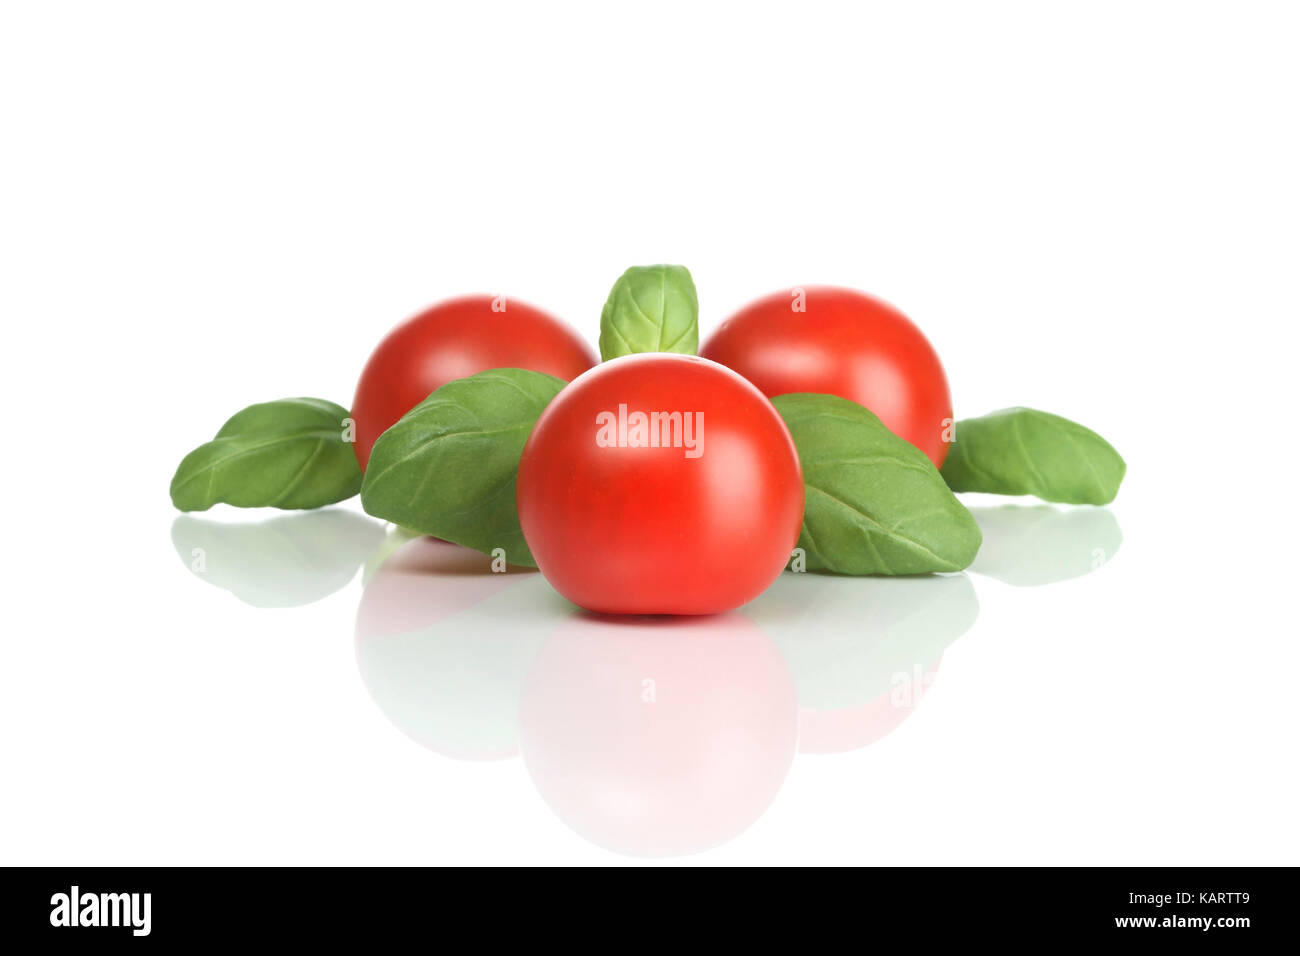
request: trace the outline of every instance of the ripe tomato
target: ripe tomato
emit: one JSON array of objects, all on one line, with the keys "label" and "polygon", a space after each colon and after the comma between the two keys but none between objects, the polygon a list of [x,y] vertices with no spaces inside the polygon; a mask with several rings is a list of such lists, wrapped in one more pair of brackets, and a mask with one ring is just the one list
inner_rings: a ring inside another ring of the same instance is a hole
[{"label": "ripe tomato", "polygon": [[801,470],[791,437],[775,409],[749,382],[719,365],[694,356],[648,353],[623,357],[597,366],[568,385],[543,412],[523,451],[517,482],[517,503],[523,534],[541,571],[559,592],[579,606],[598,612],[648,614],[709,614],[731,609],[756,597],[780,574],[798,538],[805,501]]},{"label": "ripe tomato", "polygon": [[904,314],[886,303],[859,291],[830,287],[808,287],[779,292],[753,302],[724,322],[699,353],[740,373],[770,397],[793,392],[829,393],[857,402],[874,412],[890,430],[917,446],[940,468],[946,456],[953,413],[948,383],[938,355],[923,334]]},{"label": "ripe tomato", "polygon": [[512,367],[541,371],[569,381],[596,364],[596,356],[586,342],[557,319],[525,303],[475,294],[434,305],[393,329],[378,345],[361,374],[351,411],[356,430],[355,453],[364,471],[374,442],[403,415],[444,383],[492,368]]}]

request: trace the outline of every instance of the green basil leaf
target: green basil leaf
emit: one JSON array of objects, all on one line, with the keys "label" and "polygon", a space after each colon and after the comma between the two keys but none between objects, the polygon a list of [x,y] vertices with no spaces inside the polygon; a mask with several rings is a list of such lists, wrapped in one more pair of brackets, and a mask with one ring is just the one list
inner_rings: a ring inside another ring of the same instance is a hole
[{"label": "green basil leaf", "polygon": [[1011,408],[956,422],[955,437],[941,472],[951,489],[961,492],[983,492],[1008,495],[1034,495],[1046,501],[1076,504],[1107,504],[1115,498],[1127,466],[1116,450],[1095,432],[1062,417],[1027,408]]},{"label": "green basil leaf", "polygon": [[239,507],[275,507],[283,509],[312,509],[343,500],[359,492],[362,476],[351,442],[343,440],[348,410],[332,402],[311,398],[292,398],[249,406],[230,418],[212,440],[189,453],[180,463],[169,489],[173,503],[180,511],[202,511],[221,501]]},{"label": "green basil leaf", "polygon": [[370,514],[418,532],[448,540],[489,554],[501,547],[508,563],[535,566],[521,532],[515,501],[516,475],[524,444],[540,414],[566,383],[561,379],[534,371],[501,367],[444,384],[379,437],[372,450],[361,491],[363,508]]},{"label": "green basil leaf", "polygon": [[689,271],[683,266],[656,265],[630,268],[615,282],[602,311],[599,342],[602,360],[643,352],[671,352],[695,355],[698,349],[698,301],[695,287]]},{"label": "green basil leaf", "polygon": [[805,514],[798,545],[806,554],[807,569],[857,575],[894,575],[958,571],[970,565],[978,550],[982,535],[972,515],[954,496],[925,454],[887,429],[873,413],[857,403],[827,394],[796,393],[779,396],[772,400],[791,432],[802,465],[806,492]]}]

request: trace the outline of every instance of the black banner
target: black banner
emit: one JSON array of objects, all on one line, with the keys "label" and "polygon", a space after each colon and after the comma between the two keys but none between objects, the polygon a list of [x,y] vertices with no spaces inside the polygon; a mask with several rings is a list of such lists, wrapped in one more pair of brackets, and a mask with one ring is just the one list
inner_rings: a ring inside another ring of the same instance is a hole
[{"label": "black banner", "polygon": [[[562,918],[579,937],[594,920],[627,918],[630,932],[656,931],[646,920],[706,923],[705,933],[767,934],[774,909],[783,908],[789,921],[870,935],[873,927],[915,933],[918,941],[947,937],[990,940],[1105,939],[1183,943],[1203,939],[1234,946],[1260,936],[1290,935],[1289,906],[1295,874],[1292,869],[870,869],[820,874],[814,884],[801,874],[792,889],[766,875],[760,891],[737,873],[726,876],[725,909],[710,917],[709,896],[718,891],[717,876],[696,891],[686,873],[673,877],[673,887],[589,889],[562,894],[548,877],[543,926]],[[491,927],[527,917],[537,881],[527,875],[518,891],[505,888],[503,874],[450,874],[419,869],[243,868],[77,869],[9,869],[1,910],[8,933],[39,942],[148,945],[154,942],[331,941],[427,933],[436,924],[474,927],[466,921],[482,906]],[[762,894],[744,905],[745,893]]]}]

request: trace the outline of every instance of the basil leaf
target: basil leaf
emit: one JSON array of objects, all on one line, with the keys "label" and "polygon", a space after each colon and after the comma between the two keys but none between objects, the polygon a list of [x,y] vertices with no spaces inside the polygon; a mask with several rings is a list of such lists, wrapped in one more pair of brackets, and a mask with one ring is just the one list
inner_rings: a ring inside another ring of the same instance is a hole
[{"label": "basil leaf", "polygon": [[953,441],[941,473],[953,491],[1036,496],[1044,500],[1063,503],[1102,505],[1114,500],[1127,466],[1116,450],[1095,432],[1062,417],[1027,408],[1012,408],[957,422]]},{"label": "basil leaf", "polygon": [[249,406],[230,418],[211,441],[193,450],[182,460],[172,480],[170,491],[173,503],[180,511],[202,511],[221,501],[239,507],[275,507],[283,509],[312,509],[343,500],[357,494],[363,478],[352,445],[344,440],[344,423],[349,411],[329,401],[311,398],[292,398]]},{"label": "basil leaf", "polygon": [[559,378],[529,370],[504,368],[489,370],[444,384],[379,437],[372,450],[361,491],[363,508],[371,514],[410,529],[490,553],[500,547],[511,564],[535,566],[521,532],[515,501],[516,474],[525,441],[542,411],[566,383]]},{"label": "basil leaf", "polygon": [[772,400],[791,432],[802,465],[806,491],[805,515],[798,544],[806,553],[807,569],[857,575],[895,575],[960,570],[972,563],[981,542],[980,530],[970,512],[956,499],[924,453],[886,428],[874,414],[861,405],[833,395],[801,393],[778,396]]},{"label": "basil leaf", "polygon": [[602,360],[643,352],[672,352],[695,355],[698,349],[698,301],[695,287],[689,271],[683,266],[656,265],[630,268],[615,282],[602,311],[599,342]]}]

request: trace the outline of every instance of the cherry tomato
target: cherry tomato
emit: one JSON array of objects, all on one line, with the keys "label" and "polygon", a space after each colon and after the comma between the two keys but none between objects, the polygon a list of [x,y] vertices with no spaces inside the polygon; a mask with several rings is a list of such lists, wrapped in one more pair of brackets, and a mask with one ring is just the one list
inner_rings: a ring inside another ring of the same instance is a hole
[{"label": "cherry tomato", "polygon": [[542,413],[524,449],[517,479],[517,503],[523,533],[540,570],[558,591],[576,604],[597,612],[645,614],[710,614],[734,608],[757,596],[781,573],[798,538],[805,499],[800,466],[790,434],[770,402],[742,377],[716,364],[694,356],[649,353],[623,357],[597,366],[568,385]]},{"label": "cherry tomato", "polygon": [[938,468],[946,458],[953,412],[948,382],[937,354],[920,330],[901,312],[879,299],[855,290],[830,287],[805,287],[775,293],[751,303],[723,323],[699,353],[744,375],[769,397],[794,392],[831,393],[863,405],[875,413],[890,430],[919,447]]},{"label": "cherry tomato", "polygon": [[393,329],[378,345],[361,374],[351,412],[356,431],[355,452],[364,470],[375,440],[406,413],[444,383],[492,368],[512,367],[541,371],[569,381],[596,364],[596,356],[588,344],[561,322],[535,307],[510,299],[474,294],[434,305]]}]

